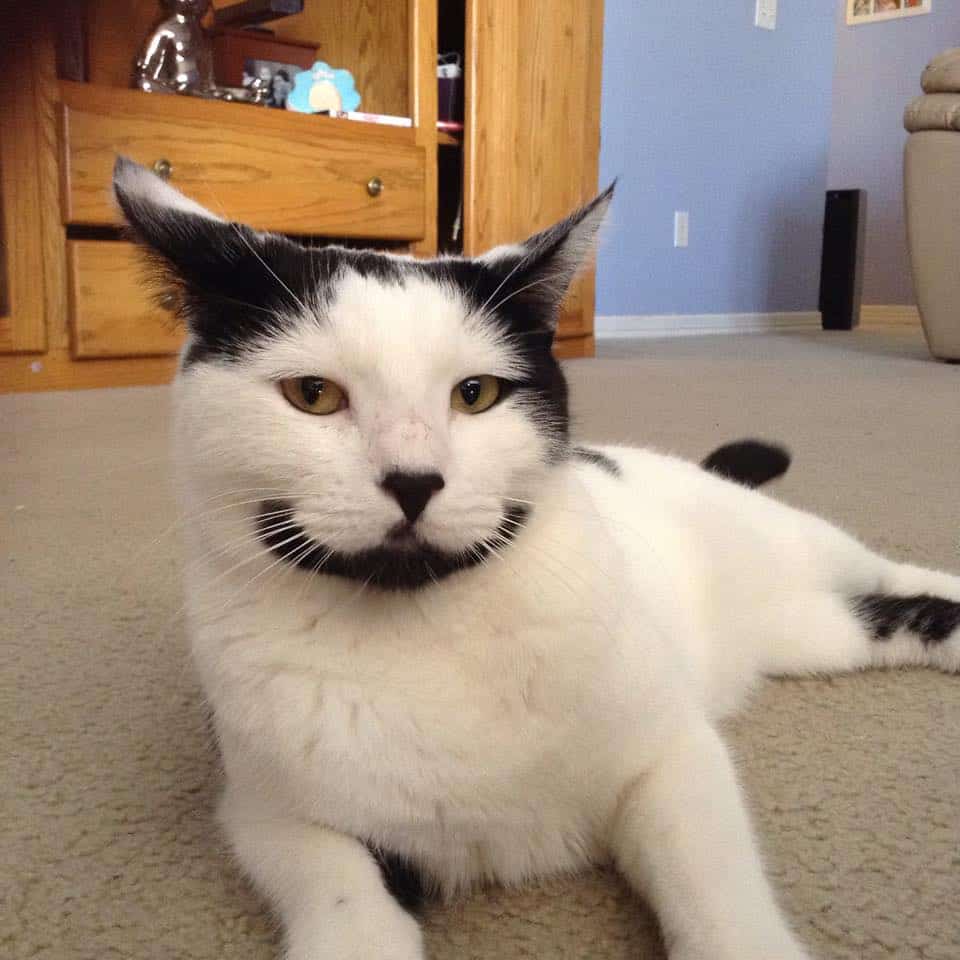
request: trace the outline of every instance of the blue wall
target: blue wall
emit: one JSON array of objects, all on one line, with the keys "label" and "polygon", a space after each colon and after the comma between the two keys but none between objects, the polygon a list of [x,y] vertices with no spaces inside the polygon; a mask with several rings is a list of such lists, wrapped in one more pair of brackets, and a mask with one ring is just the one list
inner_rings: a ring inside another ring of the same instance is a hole
[{"label": "blue wall", "polygon": [[829,177],[830,188],[863,187],[868,190],[868,211],[864,266],[864,302],[874,304],[908,304],[915,303],[907,255],[902,189],[902,152],[906,134],[901,123],[905,105],[920,93],[920,73],[931,58],[946,48],[960,44],[960,5],[954,0],[935,0],[929,15],[847,27],[843,5],[840,3]]},{"label": "blue wall", "polygon": [[[602,243],[598,262],[597,315],[746,312],[816,309],[824,193],[826,189],[836,31],[836,0],[780,0],[779,23],[773,33],[752,26],[755,0],[675,0],[671,3],[606,0],[602,108],[601,184],[620,176],[611,225]],[[673,210],[690,211],[690,246],[684,250],[672,247]]]}]

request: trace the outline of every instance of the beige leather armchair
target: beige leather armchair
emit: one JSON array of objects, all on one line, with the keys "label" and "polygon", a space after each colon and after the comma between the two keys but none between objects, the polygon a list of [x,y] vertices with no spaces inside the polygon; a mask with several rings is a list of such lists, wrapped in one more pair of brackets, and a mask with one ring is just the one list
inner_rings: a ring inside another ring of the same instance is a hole
[{"label": "beige leather armchair", "polygon": [[935,58],[924,71],[922,79],[923,94],[906,108],[904,123],[910,134],[906,143],[904,160],[905,208],[909,251],[917,300],[924,331],[931,353],[941,360],[960,361],[960,48],[954,48]]}]

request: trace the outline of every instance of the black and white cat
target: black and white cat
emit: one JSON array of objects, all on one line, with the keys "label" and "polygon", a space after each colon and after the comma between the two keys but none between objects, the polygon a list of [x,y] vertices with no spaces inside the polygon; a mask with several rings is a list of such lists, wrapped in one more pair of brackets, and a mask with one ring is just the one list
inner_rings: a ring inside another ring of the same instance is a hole
[{"label": "black and white cat", "polygon": [[960,578],[885,560],[828,524],[718,475],[757,483],[786,469],[778,450],[750,444],[721,450],[706,467],[635,448],[578,449],[569,441],[566,384],[550,348],[559,304],[575,271],[591,252],[611,191],[522,245],[499,248],[478,259],[418,260],[333,247],[311,248],[223,221],[131,162],[118,161],[114,192],[133,230],[175,288],[190,335],[176,384],[176,452],[190,551],[187,587],[194,657],[212,710],[228,779],[220,815],[240,862],[282,917],[291,960],[419,960],[424,948],[402,879],[415,867],[425,886],[447,896],[487,881],[509,884],[610,859],[657,909],[672,960],[799,960],[807,955],[783,921],[761,868],[735,776],[714,722],[740,705],[762,674],[816,674],[909,663],[960,669]]}]

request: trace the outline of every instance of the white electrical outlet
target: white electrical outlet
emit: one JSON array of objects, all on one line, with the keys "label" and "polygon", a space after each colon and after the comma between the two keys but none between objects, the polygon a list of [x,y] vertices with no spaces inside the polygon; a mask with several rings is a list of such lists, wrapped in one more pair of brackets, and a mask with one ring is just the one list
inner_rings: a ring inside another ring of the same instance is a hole
[{"label": "white electrical outlet", "polygon": [[776,28],[777,15],[777,0],[756,0],[755,26],[762,29],[773,30]]},{"label": "white electrical outlet", "polygon": [[689,215],[687,211],[675,211],[674,220],[674,247],[687,247],[689,239]]}]

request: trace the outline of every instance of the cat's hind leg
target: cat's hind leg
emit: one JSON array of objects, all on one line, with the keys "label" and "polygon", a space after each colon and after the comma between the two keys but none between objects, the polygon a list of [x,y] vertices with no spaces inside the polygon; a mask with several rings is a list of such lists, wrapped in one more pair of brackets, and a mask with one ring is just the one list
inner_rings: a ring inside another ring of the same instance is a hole
[{"label": "cat's hind leg", "polygon": [[795,675],[836,673],[871,667],[929,666],[949,672],[960,672],[960,577],[886,560],[864,549],[852,574],[848,571],[820,589],[784,593],[781,598],[764,607],[761,624],[760,669],[768,675]]},{"label": "cat's hind leg", "polygon": [[949,672],[960,672],[960,577],[907,564],[891,564],[889,570],[875,589],[852,596],[850,602],[856,618],[870,636],[872,664],[880,666],[919,665],[931,666]]}]

